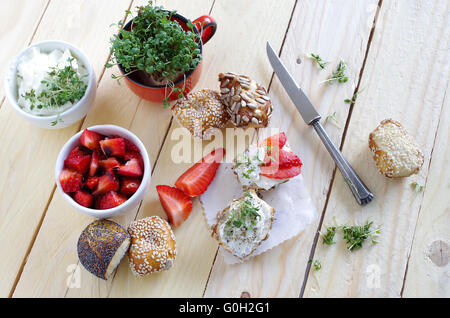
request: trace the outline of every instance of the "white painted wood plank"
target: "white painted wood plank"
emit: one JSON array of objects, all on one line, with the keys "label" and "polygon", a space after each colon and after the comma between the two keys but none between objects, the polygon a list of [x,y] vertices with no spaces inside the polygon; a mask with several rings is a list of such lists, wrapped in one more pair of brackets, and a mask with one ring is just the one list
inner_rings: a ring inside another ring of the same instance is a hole
[{"label": "white painted wood plank", "polygon": [[[323,269],[310,275],[305,293],[305,297],[399,297],[402,286],[422,198],[412,190],[411,183],[415,181],[422,185],[428,173],[429,163],[449,76],[448,52],[450,35],[448,1],[401,1],[383,1],[361,84],[365,90],[360,96],[352,114],[343,152],[368,184],[375,195],[374,201],[366,207],[358,207],[340,174],[335,179],[325,217],[323,229],[335,221],[339,224],[363,224],[368,218],[381,227],[380,243],[372,247],[370,242],[360,250],[349,253],[341,239],[333,246],[318,244],[314,258],[321,261]],[[385,118],[392,118],[401,122],[415,138],[425,154],[425,163],[419,175],[400,180],[390,180],[379,174],[372,159],[368,146],[368,134]]]},{"label": "white painted wood plank", "polygon": [[[450,105],[449,86],[447,86],[444,104],[440,118],[438,131],[432,154],[430,169],[426,180],[424,192],[414,237],[412,249],[409,260],[402,297],[419,297],[450,298],[450,235],[449,231],[450,225],[450,199],[449,195],[450,183],[450,172],[448,168],[450,164],[450,146],[448,142],[450,135],[450,122],[446,119],[450,118]],[[423,194],[418,194],[419,200]]]},{"label": "white painted wood plank", "polygon": [[[304,90],[323,117],[336,111],[341,122],[345,123],[349,107],[344,103],[345,99],[352,96],[363,61],[369,36],[378,1],[299,1],[292,19],[291,25],[286,38],[281,57],[287,68]],[[251,297],[298,297],[301,287],[312,243],[318,224],[318,220],[297,237],[272,250],[254,258],[243,264],[230,266],[225,264],[221,254],[217,256],[204,297],[240,297],[243,292],[248,292]],[[276,77],[275,76],[270,92],[275,108],[270,126],[286,132],[291,146],[304,162],[303,175],[319,214],[322,212],[334,168],[334,164],[312,128],[306,126]],[[330,86],[319,82],[326,80],[341,58],[348,63],[349,83]],[[319,70],[316,64],[304,57],[312,53],[318,54],[325,60],[330,61],[330,65],[324,70]],[[326,123],[325,127],[334,141],[339,144],[343,131]],[[272,69],[266,57],[264,48],[259,53],[263,66]],[[302,59],[302,63],[298,64],[298,58]]]}]

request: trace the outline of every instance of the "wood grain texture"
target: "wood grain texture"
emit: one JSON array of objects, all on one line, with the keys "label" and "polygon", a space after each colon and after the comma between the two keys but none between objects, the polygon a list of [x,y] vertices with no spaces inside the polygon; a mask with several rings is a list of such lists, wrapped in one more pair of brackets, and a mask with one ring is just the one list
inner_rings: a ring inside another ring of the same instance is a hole
[{"label": "wood grain texture", "polygon": [[[0,155],[0,164],[9,168],[0,170],[0,190],[2,202],[0,209],[0,237],[5,244],[0,247],[0,251],[9,257],[0,266],[2,272],[1,295],[8,295],[19,272],[23,261],[42,219],[44,211],[55,188],[54,173],[54,165],[58,154],[62,146],[78,129],[77,124],[62,130],[54,131],[37,128],[15,114],[9,105],[0,109],[0,140],[3,150]],[[108,46],[109,35],[113,30],[109,27],[111,19],[117,21],[123,18],[125,5],[123,1],[118,0],[112,1],[95,2],[78,0],[76,1],[55,1],[50,3],[34,37],[33,42],[51,39],[64,40],[70,42],[79,47],[87,54],[97,74],[101,73],[109,51]],[[103,34],[97,34],[97,27],[106,30]],[[21,240],[16,240],[17,232],[21,232]],[[61,16],[67,19],[54,19]],[[15,246],[14,250],[9,249],[11,245]],[[94,27],[85,28],[89,24]]]},{"label": "wood grain texture", "polygon": [[[343,240],[339,237],[335,246],[328,246],[318,243],[314,258],[322,262],[322,270],[310,273],[305,293],[305,297],[399,297],[416,226],[423,195],[412,190],[411,183],[415,181],[422,185],[428,173],[430,159],[449,76],[448,48],[450,31],[448,17],[449,1],[383,1],[360,86],[365,89],[358,99],[353,111],[343,151],[374,193],[375,200],[364,208],[357,205],[340,174],[336,175],[326,212],[322,232],[328,225],[341,224],[362,224],[368,219],[381,226],[381,236],[376,246],[367,241],[363,249],[352,252],[347,251]],[[372,159],[368,146],[368,134],[385,118],[392,118],[401,122],[415,138],[425,154],[425,164],[417,176],[399,180],[390,180],[379,174]]]},{"label": "wood grain texture", "polygon": [[[373,19],[376,11],[377,1],[299,1],[292,17],[291,24],[282,51],[281,58],[288,69],[319,111],[324,117],[336,111],[341,122],[345,123],[349,108],[344,99],[352,96],[363,62]],[[242,292],[248,292],[251,297],[298,297],[302,285],[310,251],[319,219],[297,237],[286,242],[278,247],[241,264],[231,266],[224,263],[223,257],[218,253],[205,293],[205,297],[240,297]],[[312,128],[306,126],[275,75],[270,92],[275,108],[270,127],[279,129],[286,132],[290,145],[303,161],[303,175],[319,214],[323,208],[334,168],[334,164]],[[329,86],[320,82],[328,78],[340,59],[348,62],[349,83]],[[325,70],[320,70],[315,63],[306,57],[312,53],[318,54],[330,63]],[[332,139],[339,145],[343,130],[327,123],[326,128]],[[262,60],[266,67],[271,68],[264,51],[259,53],[263,55]],[[260,132],[263,137],[270,132]],[[298,64],[300,58],[302,63]]]},{"label": "wood grain texture", "polygon": [[[265,41],[270,40],[279,50],[286,29],[294,1],[285,1],[278,3],[271,1],[222,1],[216,0],[211,15],[219,22],[219,28],[213,40],[207,44],[204,73],[198,87],[218,88],[217,76],[219,72],[232,71],[250,75],[256,80],[263,84],[268,85],[272,72],[265,62],[265,56],[255,52],[264,52]],[[126,262],[122,263],[114,280],[109,296],[114,297],[202,297],[217,249],[217,244],[211,237],[197,198],[194,202],[194,209],[189,219],[174,231],[177,239],[179,252],[174,267],[168,271],[139,279],[133,277]],[[173,185],[176,180],[192,163],[173,164],[172,150],[179,142],[176,138],[177,124],[173,124],[164,145],[154,172],[149,193],[142,205],[137,218],[141,218],[156,214],[166,217],[161,207],[154,186],[161,184]],[[207,147],[207,142],[194,141],[187,135],[187,144],[200,150]],[[236,10],[238,6],[241,13],[239,19],[236,19]],[[197,151],[196,156],[201,156],[201,151]]]},{"label": "wood grain texture", "polygon": [[436,298],[441,297],[450,298],[450,236],[449,232],[450,220],[450,199],[449,195],[450,185],[450,170],[445,168],[450,166],[450,146],[448,142],[450,135],[450,123],[446,119],[450,118],[450,104],[449,85],[447,85],[446,93],[436,138],[431,158],[430,168],[426,180],[423,198],[420,208],[412,249],[409,259],[402,297],[431,297]]},{"label": "wood grain texture", "polygon": [[35,1],[20,0],[16,1],[0,1],[0,21],[2,21],[0,28],[0,40],[2,44],[2,52],[0,55],[0,67],[2,79],[0,82],[0,108],[4,98],[3,85],[3,75],[5,69],[16,55],[29,44],[49,2],[49,0],[41,0]]},{"label": "wood grain texture", "polygon": [[[89,273],[79,264],[76,249],[77,240],[81,232],[93,219],[81,214],[67,205],[58,191],[53,197],[38,235],[14,294],[14,297],[36,296],[43,297],[104,297],[108,295],[111,281],[106,282],[98,279]],[[131,92],[123,81],[121,85],[111,78],[111,74],[118,74],[118,70],[114,68],[106,71],[99,86],[95,104],[87,116],[83,124],[83,129],[90,126],[100,124],[114,124],[129,129],[138,136],[145,145],[148,151],[151,163],[154,164],[169,126],[171,115],[169,111],[163,109],[161,104],[150,103],[140,99]],[[213,0],[199,0],[193,8],[197,10],[190,10],[191,6],[176,6],[177,0],[157,3],[169,9],[179,8],[180,12],[188,16],[198,14],[199,10],[203,13],[210,11]],[[126,215],[115,220],[125,226],[134,219],[137,212],[137,208]],[[48,264],[47,257],[51,253],[58,262]],[[117,9],[123,13],[128,7],[123,4]],[[133,2],[133,6],[141,5],[147,2],[141,1]],[[110,21],[108,25],[119,20],[110,17]],[[74,284],[79,277],[80,284]],[[106,62],[107,53],[103,57]]]}]

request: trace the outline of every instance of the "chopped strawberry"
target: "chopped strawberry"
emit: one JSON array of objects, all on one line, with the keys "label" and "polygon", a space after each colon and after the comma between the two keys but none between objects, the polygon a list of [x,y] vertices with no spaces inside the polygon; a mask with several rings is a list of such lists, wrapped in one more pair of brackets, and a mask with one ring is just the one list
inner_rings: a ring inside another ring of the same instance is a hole
[{"label": "chopped strawberry", "polygon": [[126,151],[132,151],[140,153],[140,149],[133,143],[130,141],[126,139],[125,138]]},{"label": "chopped strawberry", "polygon": [[91,177],[95,175],[97,171],[99,166],[99,162],[101,157],[100,153],[96,150],[94,150],[92,154],[91,163],[90,161],[89,176],[91,176]]},{"label": "chopped strawberry", "polygon": [[266,163],[266,165],[261,167],[260,175],[263,176],[274,179],[285,179],[292,178],[300,174],[301,170],[302,163],[299,157],[292,152],[288,152],[284,150],[280,150],[278,153],[278,157],[272,157],[270,161]]},{"label": "chopped strawberry", "polygon": [[120,162],[115,158],[111,157],[104,160],[101,160],[99,163],[101,168],[105,171],[110,171],[115,168],[120,166]]},{"label": "chopped strawberry", "polygon": [[122,204],[127,201],[127,198],[119,194],[114,191],[110,191],[101,197],[98,203],[99,210],[100,209],[104,210],[106,209],[110,209],[118,206]]},{"label": "chopped strawberry", "polygon": [[215,150],[210,154],[206,156],[201,160],[195,164],[182,175],[178,179],[175,184],[176,187],[181,190],[188,195],[192,197],[198,196],[204,193],[214,178],[221,161],[225,154],[225,149],[221,148]]},{"label": "chopped strawberry", "polygon": [[104,194],[110,191],[118,191],[119,189],[119,182],[115,176],[111,173],[107,172],[105,174],[99,177],[99,180],[97,188],[95,192],[93,192],[93,195],[97,196],[98,195]]},{"label": "chopped strawberry", "polygon": [[103,136],[93,131],[91,131],[87,129],[85,129],[81,135],[79,139],[80,144],[87,148],[92,150],[99,149],[99,143],[103,138]]},{"label": "chopped strawberry", "polygon": [[178,226],[182,224],[189,216],[192,210],[192,201],[190,197],[189,197],[179,189],[164,185],[160,185],[156,187],[160,200],[161,204],[167,215],[171,224]]},{"label": "chopped strawberry", "polygon": [[125,165],[122,165],[114,170],[114,171],[123,176],[135,177],[139,177],[143,175],[143,170],[138,160],[134,158],[128,161],[127,161]]},{"label": "chopped strawberry", "polygon": [[100,143],[101,148],[106,157],[110,157],[114,156],[119,157],[123,157],[125,154],[125,140],[122,138],[115,138],[113,139],[109,139],[101,140]]},{"label": "chopped strawberry", "polygon": [[93,201],[93,197],[90,193],[82,191],[78,191],[74,193],[73,198],[77,203],[85,207],[91,207]]},{"label": "chopped strawberry", "polygon": [[86,182],[86,186],[92,191],[96,188],[99,182],[99,177],[93,176],[91,177],[89,177]]},{"label": "chopped strawberry", "polygon": [[81,189],[83,176],[77,172],[69,169],[64,169],[60,174],[59,178],[60,184],[62,188],[65,193],[72,193],[77,191]]},{"label": "chopped strawberry", "polygon": [[91,155],[81,150],[80,147],[76,147],[69,155],[64,162],[64,166],[67,168],[72,169],[80,173],[80,174],[84,174],[88,171],[90,164],[91,159]]},{"label": "chopped strawberry", "polygon": [[134,158],[138,160],[142,169],[144,169],[144,162],[142,157],[140,153],[141,152],[133,151],[128,151],[125,153],[124,160],[127,161],[128,161]]},{"label": "chopped strawberry", "polygon": [[135,178],[123,177],[121,181],[120,193],[127,196],[132,196],[138,189],[141,183],[141,181],[139,179]]}]

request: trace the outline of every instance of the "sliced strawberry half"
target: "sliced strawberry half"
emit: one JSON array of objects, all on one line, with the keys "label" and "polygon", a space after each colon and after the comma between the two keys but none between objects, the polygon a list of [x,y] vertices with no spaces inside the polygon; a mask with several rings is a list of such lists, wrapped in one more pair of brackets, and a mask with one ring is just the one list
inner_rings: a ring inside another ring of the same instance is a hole
[{"label": "sliced strawberry half", "polygon": [[166,213],[171,224],[178,226],[182,224],[189,216],[192,210],[192,199],[179,189],[164,185],[158,185],[156,188],[158,193],[161,204],[163,208]]},{"label": "sliced strawberry half", "polygon": [[93,176],[91,177],[89,177],[86,182],[86,186],[92,191],[94,191],[96,188],[99,182],[99,177]]},{"label": "sliced strawberry half", "polygon": [[94,150],[92,154],[92,156],[89,169],[89,176],[91,176],[91,177],[95,175],[97,171],[99,166],[99,162],[101,158],[99,151],[95,150]]},{"label": "sliced strawberry half", "polygon": [[91,155],[87,153],[80,149],[80,147],[76,147],[69,155],[64,162],[64,166],[67,168],[72,169],[80,173],[81,174],[85,174],[89,169],[90,164],[91,160]]},{"label": "sliced strawberry half", "polygon": [[119,167],[120,166],[120,162],[115,158],[111,157],[104,160],[101,160],[99,163],[100,167],[105,171],[111,171],[115,168]]},{"label": "sliced strawberry half", "polygon": [[95,192],[93,192],[93,195],[97,196],[98,195],[104,194],[111,191],[118,191],[119,189],[119,182],[115,176],[111,173],[110,172],[106,172],[105,174],[99,177],[97,188]]},{"label": "sliced strawberry half", "polygon": [[89,207],[88,208],[92,206],[93,198],[93,197],[90,193],[83,191],[78,191],[74,193],[73,198],[77,203],[85,207]]},{"label": "sliced strawberry half", "polygon": [[206,191],[208,187],[211,183],[215,176],[218,168],[225,154],[225,149],[220,148],[215,150],[201,160],[195,164],[182,175],[178,179],[175,184],[176,187],[181,190],[188,195],[192,197],[198,196],[202,194]]},{"label": "sliced strawberry half", "polygon": [[138,177],[142,176],[143,172],[143,170],[138,160],[139,159],[133,158],[125,163],[125,165],[122,165],[114,170],[114,171],[123,176],[134,177]]},{"label": "sliced strawberry half", "polygon": [[96,132],[85,129],[81,135],[79,139],[80,144],[87,148],[92,150],[99,149],[99,143],[104,137]]},{"label": "sliced strawberry half", "polygon": [[73,170],[68,169],[64,169],[60,174],[59,178],[60,184],[62,188],[65,193],[72,193],[77,191],[81,189],[83,176],[77,172]]},{"label": "sliced strawberry half", "polygon": [[101,197],[98,203],[99,210],[100,209],[104,210],[106,209],[110,209],[118,206],[122,204],[127,201],[127,198],[121,195],[114,191],[110,191]]},{"label": "sliced strawberry half", "polygon": [[118,157],[122,158],[125,154],[125,140],[122,138],[112,138],[114,139],[109,139],[101,140],[100,142],[100,146],[102,150],[106,157]]},{"label": "sliced strawberry half", "polygon": [[131,196],[138,190],[141,183],[140,179],[136,178],[133,178],[125,177],[121,179],[120,193],[127,196]]}]

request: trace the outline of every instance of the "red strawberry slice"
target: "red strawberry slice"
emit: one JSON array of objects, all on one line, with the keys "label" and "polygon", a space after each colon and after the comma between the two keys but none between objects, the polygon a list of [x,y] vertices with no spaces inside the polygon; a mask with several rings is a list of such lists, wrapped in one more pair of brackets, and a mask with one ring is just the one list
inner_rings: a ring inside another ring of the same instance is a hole
[{"label": "red strawberry slice", "polygon": [[113,157],[111,156],[119,157],[123,157],[125,154],[125,140],[122,138],[112,138],[114,139],[109,139],[101,140],[100,142],[100,146],[102,150],[106,157]]},{"label": "red strawberry slice", "polygon": [[92,154],[91,163],[90,161],[89,176],[91,176],[91,177],[95,175],[97,171],[99,166],[99,162],[101,158],[101,157],[100,153],[96,150],[94,150]]},{"label": "red strawberry slice", "polygon": [[105,171],[112,171],[112,169],[113,169],[120,166],[120,162],[115,158],[111,158],[113,157],[102,160],[99,163],[100,167]]},{"label": "red strawberry slice", "polygon": [[279,154],[277,158],[275,158],[273,153],[269,161],[266,165],[261,167],[260,175],[263,176],[274,179],[286,179],[294,177],[301,173],[301,169],[302,163],[299,157],[292,152],[288,152],[284,150],[277,152]]},{"label": "red strawberry slice", "polygon": [[137,159],[139,162],[142,169],[144,169],[144,162],[142,157],[140,153],[141,152],[133,151],[128,151],[125,153],[124,160],[127,161],[128,161],[132,159]]},{"label": "red strawberry slice", "polygon": [[300,174],[301,172],[301,166],[293,166],[291,167],[285,168],[267,167],[261,167],[261,171],[260,175],[268,178],[275,179],[289,179],[294,177]]},{"label": "red strawberry slice", "polygon": [[156,188],[158,193],[161,204],[163,208],[166,213],[171,224],[175,226],[179,226],[188,218],[192,210],[192,201],[190,197],[189,197],[179,189],[164,185],[158,185]]},{"label": "red strawberry slice", "polygon": [[87,148],[92,150],[99,149],[99,143],[103,138],[103,136],[93,131],[91,131],[87,129],[85,129],[81,135],[79,139],[80,144]]},{"label": "red strawberry slice", "polygon": [[140,180],[136,178],[132,178],[124,177],[121,181],[120,193],[127,196],[132,196],[138,189],[141,183],[141,181]]},{"label": "red strawberry slice", "polygon": [[120,167],[116,168],[115,167],[115,172],[123,176],[135,177],[139,177],[143,175],[143,170],[138,160],[134,158],[128,161],[127,161],[125,165],[121,165]]},{"label": "red strawberry slice", "polygon": [[98,205],[99,209],[105,210],[106,209],[110,209],[118,206],[122,204],[127,201],[127,198],[121,195],[114,191],[110,191],[100,198]]},{"label": "red strawberry slice", "polygon": [[73,198],[77,203],[85,207],[91,207],[93,201],[93,197],[90,193],[82,191],[78,191],[74,193]]},{"label": "red strawberry slice", "polygon": [[96,188],[99,182],[99,177],[93,176],[91,177],[89,177],[86,182],[86,186],[92,191]]},{"label": "red strawberry slice", "polygon": [[188,195],[192,197],[198,196],[204,193],[214,178],[221,161],[225,154],[225,149],[221,148],[215,150],[201,160],[195,164],[182,175],[178,179],[175,184],[176,187],[181,190]]},{"label": "red strawberry slice", "polygon": [[90,164],[91,160],[91,155],[81,150],[80,147],[76,147],[69,155],[64,162],[64,166],[67,168],[72,169],[80,173],[81,174],[85,174],[89,169]]},{"label": "red strawberry slice", "polygon": [[263,147],[268,147],[269,152],[271,148],[277,147],[278,149],[282,149],[286,143],[288,141],[284,132],[281,132],[281,133],[274,135],[264,140],[257,145],[260,147],[265,146]]},{"label": "red strawberry slice", "polygon": [[77,191],[81,189],[83,176],[77,172],[69,169],[64,169],[60,174],[59,178],[60,184],[62,188],[65,193],[72,193]]},{"label": "red strawberry slice", "polygon": [[107,172],[105,174],[99,177],[99,180],[98,185],[96,191],[92,193],[95,196],[99,195],[104,194],[111,191],[118,191],[119,189],[119,182],[115,176],[111,173]]}]

